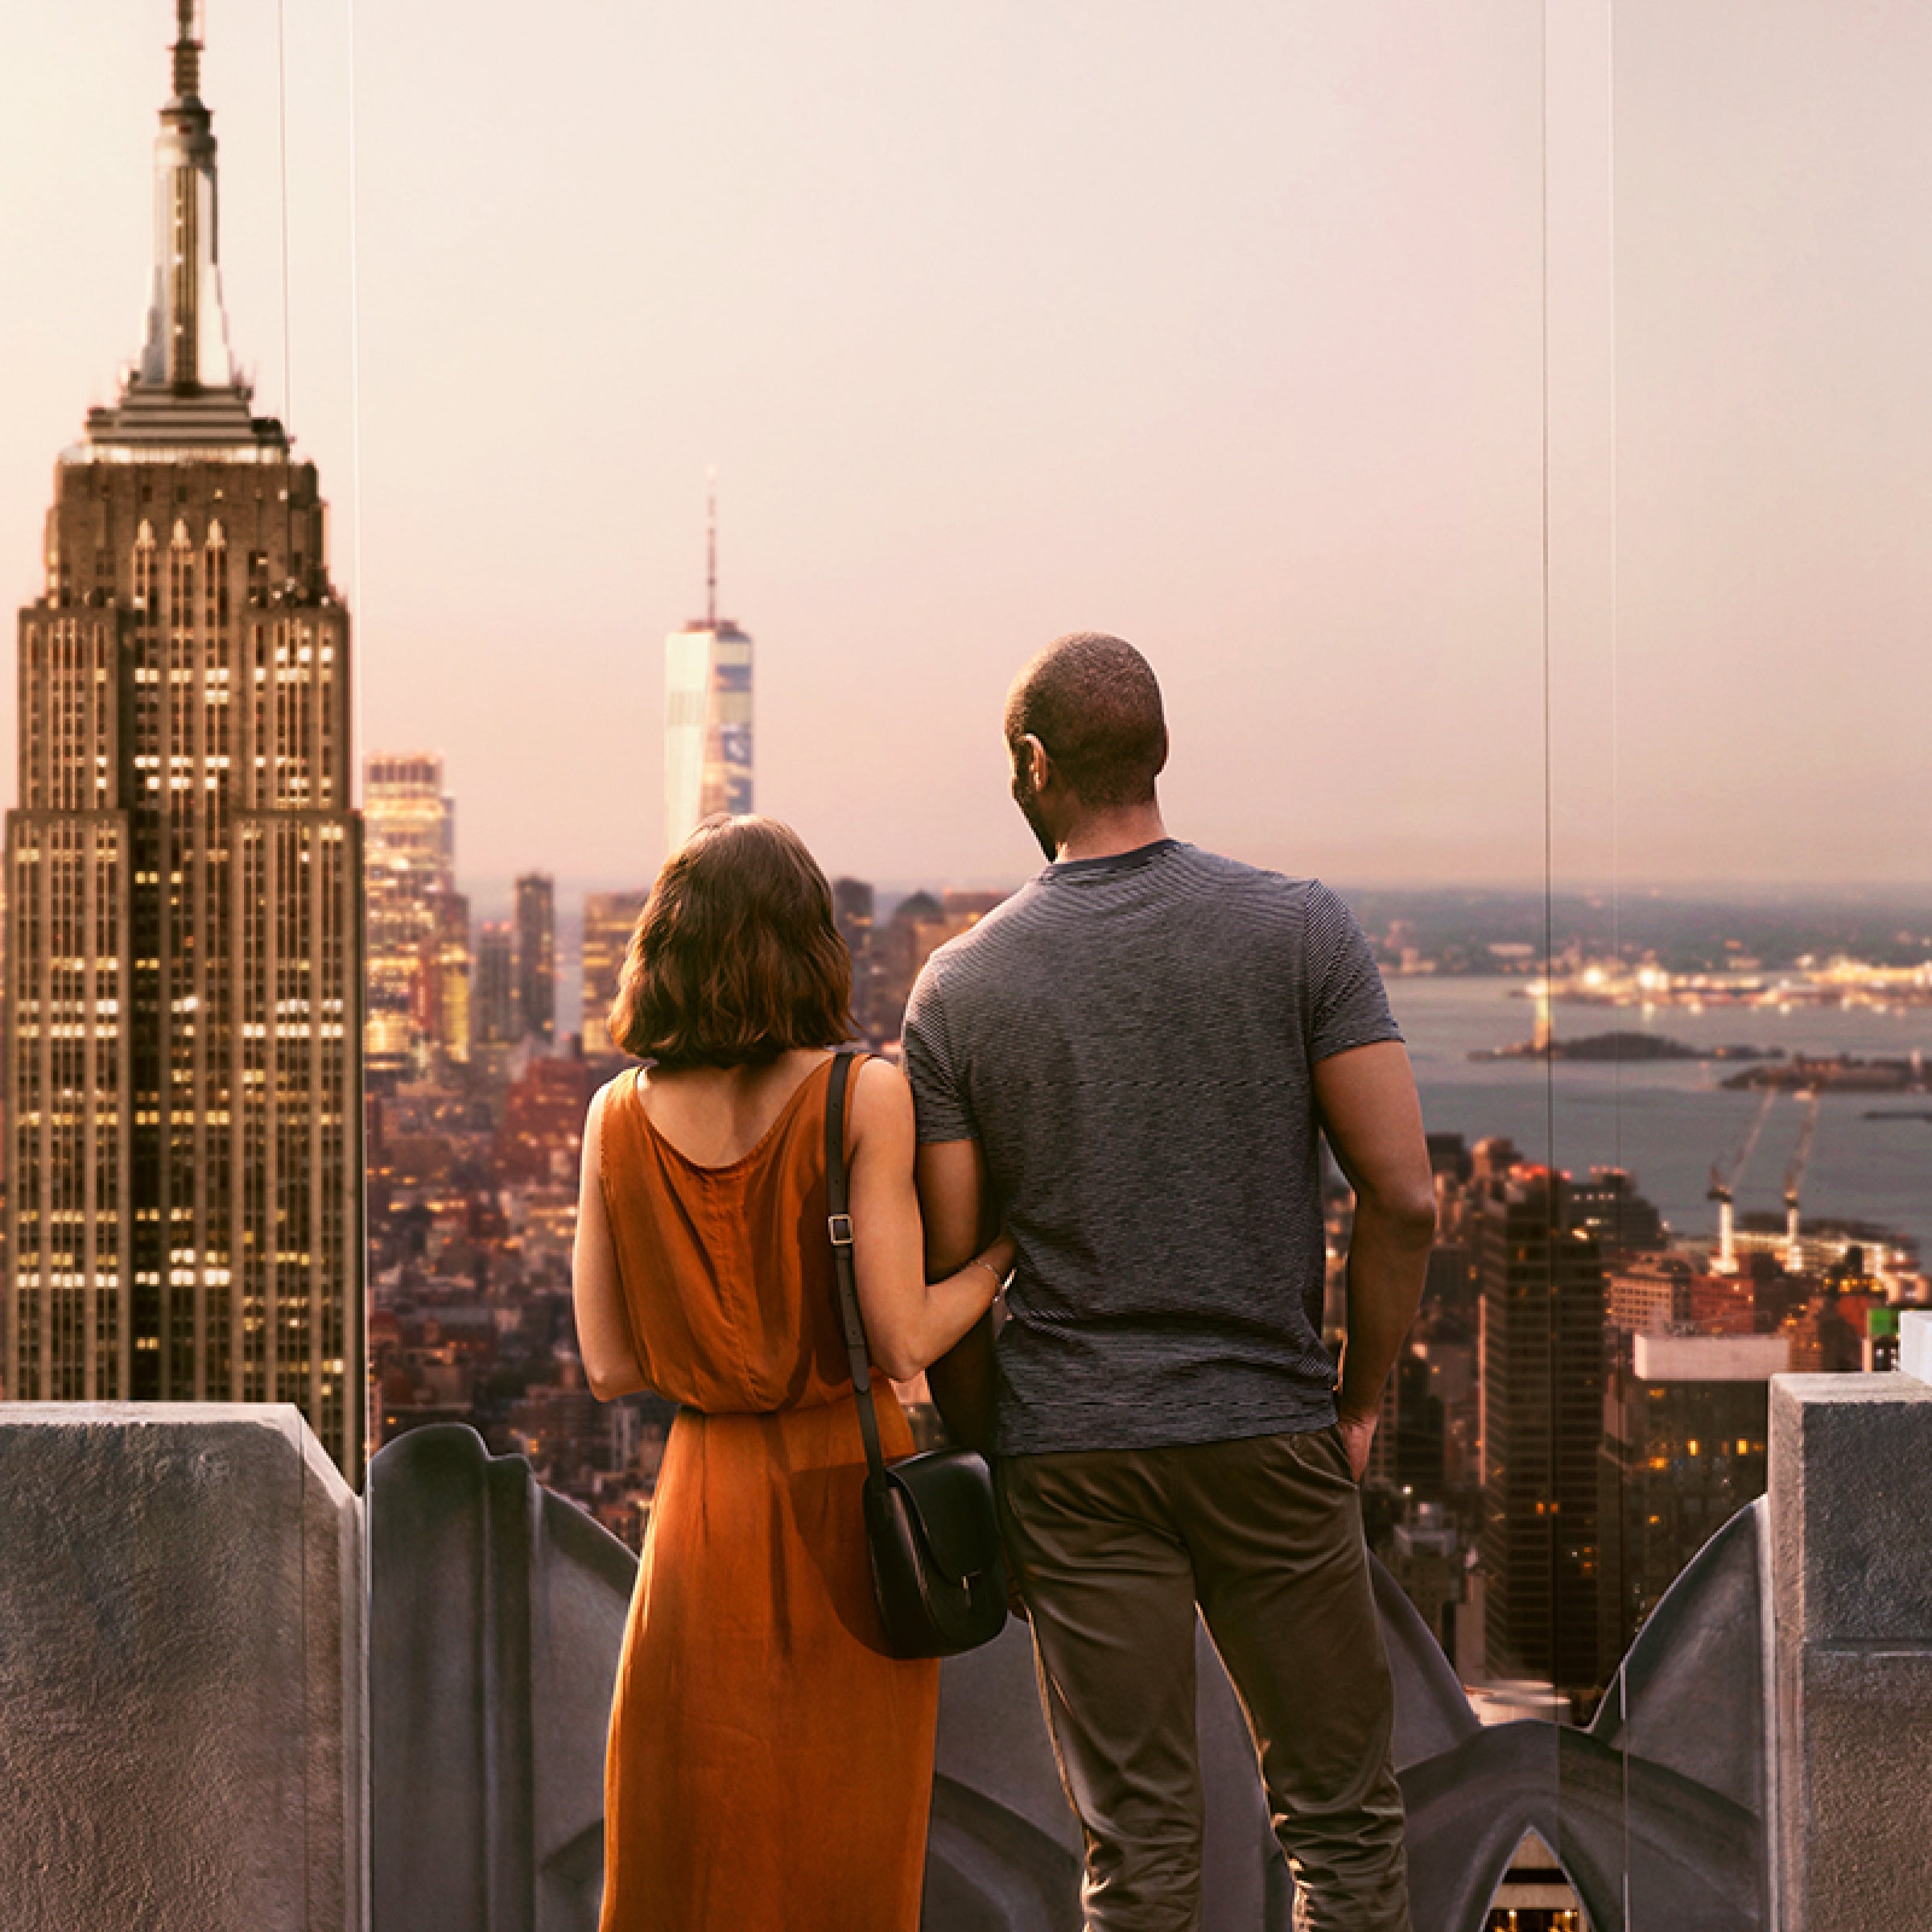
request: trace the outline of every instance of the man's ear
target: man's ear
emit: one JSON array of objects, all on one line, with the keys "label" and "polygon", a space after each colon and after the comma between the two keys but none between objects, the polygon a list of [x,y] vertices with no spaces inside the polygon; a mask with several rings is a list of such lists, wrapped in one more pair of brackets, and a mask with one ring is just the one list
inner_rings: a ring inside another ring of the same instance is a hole
[{"label": "man's ear", "polygon": [[1051,758],[1041,741],[1034,734],[1026,733],[1019,741],[1018,754],[1025,762],[1033,791],[1037,792],[1045,786],[1051,768]]}]

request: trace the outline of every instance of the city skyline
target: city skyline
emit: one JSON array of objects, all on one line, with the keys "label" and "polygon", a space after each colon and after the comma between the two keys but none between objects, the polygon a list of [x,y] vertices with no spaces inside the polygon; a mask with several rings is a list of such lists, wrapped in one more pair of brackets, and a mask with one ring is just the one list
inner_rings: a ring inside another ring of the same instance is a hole
[{"label": "city skyline", "polygon": [[[1089,21],[914,23],[855,2],[807,24],[763,6],[647,23],[604,16],[528,37],[424,0],[361,21],[356,60],[361,514],[353,504],[348,44],[341,20],[287,23],[291,410],[284,407],[275,21],[217,3],[211,73],[231,145],[226,271],[240,349],[338,487],[336,555],[365,638],[361,741],[435,747],[466,800],[466,873],[485,878],[542,866],[615,888],[648,872],[663,737],[653,657],[689,601],[691,540],[710,462],[729,479],[734,598],[761,625],[760,805],[795,824],[831,868],[878,880],[1009,881],[1034,863],[1005,791],[997,707],[1011,671],[1054,630],[1096,623],[1133,638],[1162,673],[1175,730],[1166,799],[1177,832],[1264,862],[1357,883],[1530,880],[1542,867],[1540,8],[1418,21],[1402,9],[1244,10],[1186,27],[1139,7]],[[1909,328],[1932,283],[1932,240],[1887,217],[1932,185],[1916,83],[1932,66],[1932,21],[1788,5],[1616,8],[1616,121],[1607,112],[1607,11],[1550,21],[1552,772],[1556,876],[1645,884],[1918,879],[1932,869],[1926,762],[1883,721],[1932,696],[1922,525],[1927,378]],[[154,0],[113,0],[84,20],[30,9],[5,80],[4,141],[18,168],[88,121],[57,200],[16,196],[4,220],[9,260],[61,265],[59,315],[28,303],[0,324],[13,366],[35,368],[0,473],[0,571],[25,595],[47,452],[75,436],[74,396],[107,393],[135,296],[124,261],[145,220],[123,101],[139,102]],[[546,128],[535,163],[477,137],[497,111]],[[1613,467],[1620,653],[1608,650]],[[415,490],[412,452],[433,446],[448,486]],[[1614,134],[1616,299],[1608,299]]]},{"label": "city skyline", "polygon": [[[1498,1880],[1487,1923],[1682,1910],[1706,1923],[1897,1876],[1910,1811],[1873,1711],[1899,1705],[1838,1667],[1883,1647],[1932,1678],[1932,1629],[1893,1627],[1922,1579],[1887,1560],[1924,1459],[1931,1250],[1932,798],[1909,718],[1931,686],[1932,568],[1916,551],[1931,475],[1909,336],[1932,245],[1889,228],[1932,185],[1932,137],[1872,105],[1910,103],[1932,70],[1932,27],[1761,0],[1680,25],[1661,3],[1623,8],[1616,177],[1659,233],[1614,231],[1637,295],[1613,318],[1611,121],[1590,118],[1610,22],[1558,9],[1548,382],[1525,318],[1543,294],[1524,248],[1526,26],[1374,6],[913,20],[859,0],[518,30],[407,0],[365,21],[362,438],[328,323],[320,113],[347,68],[289,22],[292,263],[264,209],[282,10],[107,0],[76,35],[35,0],[15,69],[57,45],[92,48],[99,85],[28,92],[58,192],[0,216],[0,248],[40,299],[0,315],[18,373],[0,442],[0,575],[23,557],[6,818],[1,1397],[21,1478],[9,1521],[31,1792],[14,1835],[56,1908],[79,1844],[101,1883],[186,1921],[277,1886],[316,1910],[408,1919],[419,1836],[481,1844],[547,1910],[594,1905],[600,1726],[543,1714],[590,1707],[634,1577],[677,1406],[653,1389],[603,1401],[573,1290],[587,1107],[621,1057],[605,1018],[669,818],[752,803],[752,639],[687,596],[690,480],[713,456],[732,477],[732,598],[758,634],[758,804],[798,824],[830,873],[866,1046],[898,1052],[917,975],[1040,863],[1007,796],[997,716],[1006,677],[1051,630],[1099,621],[1145,645],[1167,684],[1176,835],[1360,889],[1410,1046],[1436,1208],[1427,1283],[1361,1481],[1364,1534],[1447,1654],[1380,1601],[1398,1699],[1418,1903]],[[1072,1899],[1030,1672],[1012,1648],[936,1761],[929,1917]],[[98,287],[129,248],[119,222],[130,126],[152,145],[146,237],[154,278],[130,365]],[[1356,1203],[1325,1168],[1323,1343],[1339,1360]],[[123,1828],[126,1764],[188,1766],[184,1807]],[[295,1402],[353,1488],[292,1417],[142,1414],[92,1404]],[[1206,1684],[1215,1810],[1250,1740]],[[218,250],[213,110],[242,134]],[[1641,909],[1713,876],[1749,911]],[[1850,900],[1804,914],[1777,901],[1823,865]],[[1286,1888],[1249,1846],[1244,1883],[1271,1925]],[[1550,896],[1442,890],[1533,877],[1549,853]],[[1866,625],[1899,671],[1872,670],[1835,625]],[[942,1439],[921,1381],[906,1385],[920,1446]]]}]

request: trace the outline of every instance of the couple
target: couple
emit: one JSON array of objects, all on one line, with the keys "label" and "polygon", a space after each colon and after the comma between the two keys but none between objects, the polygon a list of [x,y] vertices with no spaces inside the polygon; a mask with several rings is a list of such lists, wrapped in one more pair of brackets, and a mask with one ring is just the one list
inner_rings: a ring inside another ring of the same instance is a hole
[{"label": "couple", "polygon": [[[1276,1831],[1298,1878],[1298,1924],[1356,1932],[1406,1932],[1402,1801],[1390,1764],[1391,1686],[1373,1608],[1358,1492],[1387,1376],[1418,1299],[1434,1224],[1432,1183],[1413,1078],[1367,942],[1332,893],[1203,852],[1165,834],[1154,794],[1168,740],[1152,670],[1121,640],[1084,634],[1058,639],[1021,671],[1005,704],[1014,798],[1051,861],[1028,885],[927,965],[906,1013],[903,1075],[876,1058],[856,1068],[846,1129],[858,1289],[875,1364],[899,1380],[923,1368],[955,1432],[991,1444],[1008,1558],[1031,1624],[1045,1714],[1087,1853],[1083,1897],[1091,1932],[1198,1928],[1203,1799],[1195,1744],[1194,1637],[1197,1605],[1249,1715]],[[629,1620],[609,1729],[604,1932],[914,1932],[918,1922],[939,1667],[883,1654],[859,1507],[864,1454],[839,1329],[825,1213],[824,1110],[831,1047],[849,1037],[849,968],[824,877],[795,836],[770,820],[709,820],[664,867],[638,925],[612,1018],[612,1037],[645,1061],[593,1099],[586,1129],[574,1286],[589,1385],[605,1399],[648,1388],[679,1401]],[[1340,1376],[1319,1338],[1325,1261],[1317,1130],[1357,1191]],[[880,1388],[887,1458],[913,1447],[903,1414]],[[1005,1320],[995,1340],[995,1294],[1010,1273]]]}]

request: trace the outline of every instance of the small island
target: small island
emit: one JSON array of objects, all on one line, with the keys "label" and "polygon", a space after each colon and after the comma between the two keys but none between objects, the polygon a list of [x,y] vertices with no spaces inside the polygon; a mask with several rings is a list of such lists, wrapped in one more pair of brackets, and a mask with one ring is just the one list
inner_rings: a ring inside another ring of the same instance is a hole
[{"label": "small island", "polygon": [[1878,1093],[1919,1093],[1932,1091],[1932,1079],[1921,1059],[1866,1058],[1847,1055],[1812,1057],[1800,1054],[1787,1065],[1774,1068],[1755,1068],[1726,1079],[1722,1084],[1728,1088],[1765,1088]]},{"label": "small island", "polygon": [[1496,1048],[1471,1051],[1468,1057],[1474,1061],[1521,1059],[1627,1063],[1690,1060],[1757,1061],[1782,1059],[1784,1050],[1735,1044],[1700,1049],[1665,1036],[1633,1031],[1614,1031],[1571,1038],[1558,1036],[1546,1043],[1534,1040],[1519,1041]]}]

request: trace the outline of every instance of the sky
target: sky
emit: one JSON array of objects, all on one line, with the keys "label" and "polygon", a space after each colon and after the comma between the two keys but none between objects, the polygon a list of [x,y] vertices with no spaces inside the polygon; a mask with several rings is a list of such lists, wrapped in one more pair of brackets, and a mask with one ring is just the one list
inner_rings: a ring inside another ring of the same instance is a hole
[{"label": "sky", "polygon": [[[1540,5],[1040,0],[923,8],[865,0],[510,8],[497,0],[205,0],[204,89],[221,146],[221,255],[231,336],[265,412],[286,415],[331,500],[334,577],[352,605],[361,749],[440,750],[458,810],[458,874],[485,909],[533,867],[575,890],[646,883],[663,852],[663,636],[703,609],[706,473],[718,471],[721,606],[757,639],[757,803],[796,825],[830,870],[900,885],[1006,883],[1038,862],[1006,793],[999,708],[1013,671],[1056,633],[1098,627],[1136,642],[1162,676],[1174,746],[1162,793],[1171,831],[1256,862],[1359,885],[1535,882],[1548,854],[1556,881],[1624,889],[1932,883],[1932,369],[1922,324],[1932,308],[1932,8],[1834,0]],[[11,0],[0,86],[0,594],[33,598],[53,461],[141,340],[150,265],[150,153],[173,31],[170,0]],[[0,713],[10,800],[15,729],[10,679]]]}]

